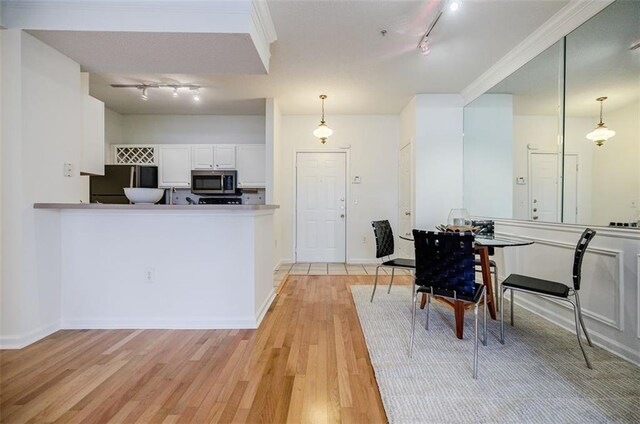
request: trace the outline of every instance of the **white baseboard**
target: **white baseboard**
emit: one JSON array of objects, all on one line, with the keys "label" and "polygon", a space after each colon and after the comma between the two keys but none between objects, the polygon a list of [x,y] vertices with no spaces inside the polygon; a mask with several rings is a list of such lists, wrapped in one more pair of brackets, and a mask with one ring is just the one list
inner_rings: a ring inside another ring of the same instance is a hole
[{"label": "white baseboard", "polygon": [[22,335],[0,335],[0,349],[21,349],[46,337],[61,329],[61,326],[59,322],[48,324],[33,330],[26,334]]},{"label": "white baseboard", "polygon": [[257,327],[255,317],[248,316],[230,319],[216,317],[210,318],[186,319],[169,319],[161,318],[157,319],[141,318],[123,318],[119,319],[107,318],[100,318],[78,319],[64,320],[62,324],[62,329],[253,329]]},{"label": "white baseboard", "polygon": [[[640,366],[640,353],[616,341],[611,339],[592,329],[588,329],[592,342],[596,345],[636,365]],[[516,296],[514,303],[519,306],[566,330],[575,334],[575,324],[573,320],[570,320],[554,312],[520,296]],[[517,325],[517,316],[514,317]],[[576,342],[576,348],[578,348],[577,341]]]},{"label": "white baseboard", "polygon": [[278,261],[273,270],[276,271],[281,266],[287,264],[291,264],[295,263],[292,261],[294,260],[283,258]]},{"label": "white baseboard", "polygon": [[378,265],[382,262],[378,259],[372,258],[348,258],[347,260],[347,264],[371,265]]},{"label": "white baseboard", "polygon": [[270,307],[272,303],[276,296],[275,292],[272,288],[268,296],[260,307],[255,321],[255,328],[258,328],[263,319]]}]

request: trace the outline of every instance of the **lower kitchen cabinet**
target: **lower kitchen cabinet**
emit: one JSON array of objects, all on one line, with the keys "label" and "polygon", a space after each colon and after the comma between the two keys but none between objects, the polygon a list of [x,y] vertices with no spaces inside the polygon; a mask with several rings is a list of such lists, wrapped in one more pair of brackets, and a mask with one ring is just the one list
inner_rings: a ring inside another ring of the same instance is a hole
[{"label": "lower kitchen cabinet", "polygon": [[174,187],[179,188],[189,188],[191,184],[191,168],[192,164],[191,157],[191,145],[158,145],[158,158],[159,174],[158,183],[159,187],[164,188]]}]

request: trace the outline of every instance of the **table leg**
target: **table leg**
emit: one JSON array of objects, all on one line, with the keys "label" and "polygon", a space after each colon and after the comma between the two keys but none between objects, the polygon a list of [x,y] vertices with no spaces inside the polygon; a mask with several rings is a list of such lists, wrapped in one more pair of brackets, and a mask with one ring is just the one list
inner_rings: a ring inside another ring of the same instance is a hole
[{"label": "table leg", "polygon": [[464,324],[465,304],[463,301],[455,301],[454,308],[455,313],[456,331],[456,335],[458,339],[463,339]]},{"label": "table leg", "polygon": [[420,303],[420,309],[424,309],[426,304],[427,298],[427,297],[425,293],[422,293],[422,297]]},{"label": "table leg", "polygon": [[476,247],[477,253],[479,253],[481,261],[482,275],[483,284],[485,285],[486,295],[487,293],[486,300],[487,304],[490,315],[493,320],[496,320],[496,310],[494,297],[492,280],[490,268],[490,262],[489,258],[488,249],[485,245],[481,247]]}]

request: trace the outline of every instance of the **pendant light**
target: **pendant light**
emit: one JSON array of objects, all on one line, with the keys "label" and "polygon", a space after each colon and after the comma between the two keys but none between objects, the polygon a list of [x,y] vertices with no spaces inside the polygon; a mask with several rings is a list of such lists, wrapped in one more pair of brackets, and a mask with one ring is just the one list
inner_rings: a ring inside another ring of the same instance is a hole
[{"label": "pendant light", "polygon": [[327,138],[333,134],[333,130],[332,130],[326,125],[324,113],[324,100],[328,97],[324,94],[319,96],[322,102],[322,115],[320,123],[317,129],[314,130],[313,135],[318,138],[319,138],[322,144],[326,143]]},{"label": "pendant light", "polygon": [[586,137],[588,139],[595,142],[597,146],[601,146],[610,138],[614,136],[616,132],[606,127],[602,120],[603,114],[603,103],[608,97],[600,97],[595,100],[600,102],[600,120],[595,129],[595,130],[587,134]]}]

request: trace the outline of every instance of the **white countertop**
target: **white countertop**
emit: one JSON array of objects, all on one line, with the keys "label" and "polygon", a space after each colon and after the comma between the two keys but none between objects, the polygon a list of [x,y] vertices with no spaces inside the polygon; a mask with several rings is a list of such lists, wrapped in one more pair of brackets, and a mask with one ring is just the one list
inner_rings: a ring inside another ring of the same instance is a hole
[{"label": "white countertop", "polygon": [[177,211],[188,210],[191,211],[249,211],[272,210],[278,209],[280,205],[166,205],[144,204],[112,204],[90,203],[35,203],[33,208],[40,209],[63,209],[86,210],[120,210],[124,211],[135,210]]}]

